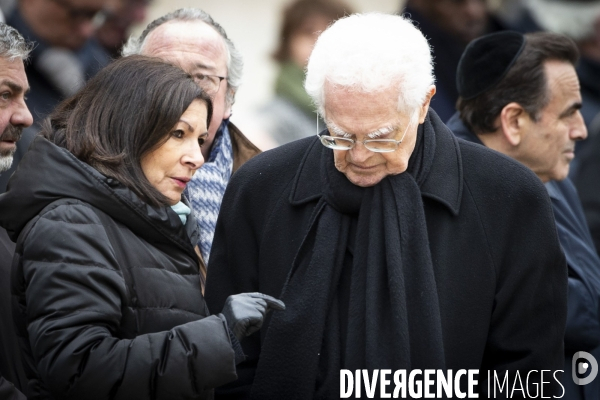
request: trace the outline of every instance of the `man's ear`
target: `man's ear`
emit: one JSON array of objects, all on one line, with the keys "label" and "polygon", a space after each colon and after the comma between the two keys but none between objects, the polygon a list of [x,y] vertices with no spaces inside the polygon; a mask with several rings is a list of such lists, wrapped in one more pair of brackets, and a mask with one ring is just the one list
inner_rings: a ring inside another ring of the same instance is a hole
[{"label": "man's ear", "polygon": [[224,119],[230,118],[232,113],[232,104],[229,103],[228,98],[232,98],[233,100],[235,93],[235,91],[228,88],[225,97],[225,106],[223,118]]},{"label": "man's ear", "polygon": [[419,122],[421,125],[424,121],[426,117],[430,103],[432,98],[435,94],[436,93],[436,89],[435,85],[431,85],[428,89],[425,100],[422,105],[420,111]]},{"label": "man's ear", "polygon": [[526,133],[526,127],[530,121],[529,115],[520,104],[513,102],[504,106],[499,117],[501,131],[505,139],[513,146],[518,146],[523,139]]},{"label": "man's ear", "polygon": [[228,105],[226,102],[226,107],[224,111],[223,119],[225,119],[230,118],[232,113],[231,112],[231,105]]}]

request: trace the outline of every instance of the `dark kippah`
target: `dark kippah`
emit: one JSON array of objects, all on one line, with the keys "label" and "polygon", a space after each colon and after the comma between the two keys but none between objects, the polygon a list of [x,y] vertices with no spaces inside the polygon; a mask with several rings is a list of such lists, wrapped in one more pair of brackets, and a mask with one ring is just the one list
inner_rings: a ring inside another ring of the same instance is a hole
[{"label": "dark kippah", "polygon": [[466,48],[462,55],[458,65],[456,80],[459,96],[467,101],[491,89],[498,84],[510,69],[521,53],[525,44],[525,37],[520,33],[512,31],[503,31],[486,35],[472,41]]}]

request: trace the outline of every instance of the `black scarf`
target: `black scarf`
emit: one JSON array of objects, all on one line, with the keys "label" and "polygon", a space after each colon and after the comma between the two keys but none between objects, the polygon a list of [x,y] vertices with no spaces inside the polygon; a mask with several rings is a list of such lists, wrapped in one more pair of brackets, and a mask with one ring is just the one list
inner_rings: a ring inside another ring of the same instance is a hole
[{"label": "black scarf", "polygon": [[[387,177],[373,187],[363,188],[354,185],[341,173],[335,169],[332,150],[322,148],[321,175],[324,192],[314,212],[308,233],[297,254],[281,296],[287,311],[273,314],[262,348],[252,391],[252,399],[302,399],[339,398],[339,369],[437,369],[445,369],[439,302],[428,240],[427,229],[420,188],[427,177],[435,151],[435,128],[443,123],[432,112],[418,130],[417,141],[406,172]],[[349,300],[349,304],[341,304],[336,293],[349,243],[354,243]],[[347,307],[348,327],[340,327],[340,307]],[[355,238],[348,237],[355,217],[357,221]],[[340,337],[342,331],[346,331],[345,342]]]}]

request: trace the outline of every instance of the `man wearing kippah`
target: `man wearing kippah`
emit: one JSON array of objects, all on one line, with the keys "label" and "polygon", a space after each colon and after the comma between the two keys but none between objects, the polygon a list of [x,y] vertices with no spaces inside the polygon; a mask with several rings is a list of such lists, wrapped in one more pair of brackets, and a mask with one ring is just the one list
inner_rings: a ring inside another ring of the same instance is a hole
[{"label": "man wearing kippah", "polygon": [[565,253],[569,270],[567,327],[565,337],[565,372],[562,382],[566,389],[566,399],[600,399],[600,378],[587,385],[576,385],[572,377],[576,363],[572,363],[573,355],[580,351],[590,352],[600,361],[600,263],[600,259],[596,253],[576,190],[568,178],[569,166],[574,156],[575,142],[586,138],[587,132],[580,110],[582,103],[579,83],[575,70],[578,54],[575,44],[567,37],[551,33],[535,33],[523,35],[516,32],[505,32],[488,35],[471,42],[463,54],[457,71],[457,84],[460,97],[457,103],[458,111],[447,124],[458,137],[496,150],[520,162],[532,170],[544,182],[552,203],[560,242]]},{"label": "man wearing kippah", "polygon": [[[520,164],[486,148],[456,139],[429,105],[435,91],[431,50],[424,36],[406,17],[374,13],[357,14],[338,20],[319,36],[308,63],[305,87],[324,119],[326,128],[315,137],[302,139],[258,155],[234,173],[225,194],[215,233],[207,279],[206,298],[209,309],[217,311],[231,293],[259,290],[284,299],[287,311],[266,321],[267,329],[242,342],[247,359],[238,366],[238,381],[216,393],[223,398],[272,400],[291,399],[385,398],[399,395],[401,377],[404,372],[404,398],[467,398],[468,380],[452,375],[455,389],[445,390],[432,375],[474,372],[477,383],[470,389],[481,398],[517,398],[544,390],[542,397],[562,394],[553,374],[562,367],[566,306],[567,270],[554,225],[551,203],[544,186],[532,172]],[[500,394],[492,381],[510,382]]]}]

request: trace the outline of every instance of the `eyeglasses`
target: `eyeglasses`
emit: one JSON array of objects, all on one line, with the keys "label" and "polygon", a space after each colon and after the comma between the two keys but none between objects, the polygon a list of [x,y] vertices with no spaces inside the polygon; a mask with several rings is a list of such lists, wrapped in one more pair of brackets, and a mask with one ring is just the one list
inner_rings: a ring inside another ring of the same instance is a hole
[{"label": "eyeglasses", "polygon": [[71,4],[64,0],[51,0],[56,4],[62,7],[68,14],[70,19],[77,23],[81,23],[91,21],[92,26],[96,29],[103,25],[107,18],[109,14],[107,10],[94,10],[79,8]]},{"label": "eyeglasses", "polygon": [[373,152],[383,153],[388,152],[392,152],[398,149],[399,146],[403,141],[408,130],[411,125],[410,122],[405,129],[401,139],[400,140],[388,139],[368,139],[360,141],[344,137],[324,135],[318,135],[321,142],[325,147],[337,150],[350,150],[355,147],[357,143],[362,143],[365,147],[367,149]]},{"label": "eyeglasses", "polygon": [[227,78],[220,76],[214,75],[198,74],[194,74],[194,81],[211,97],[215,95],[219,90],[221,82]]}]

